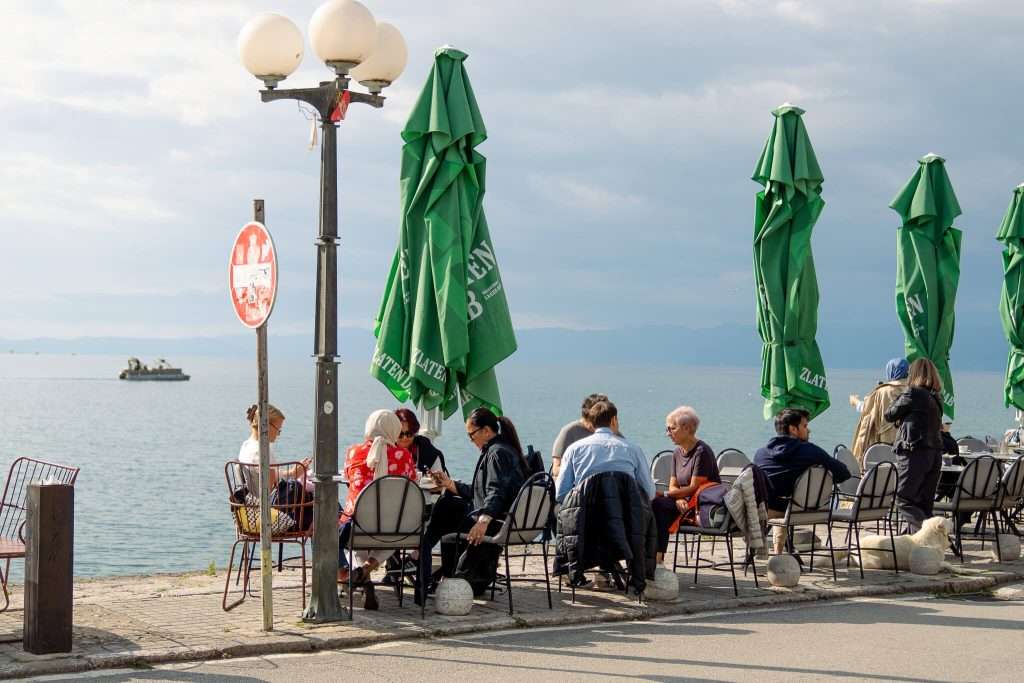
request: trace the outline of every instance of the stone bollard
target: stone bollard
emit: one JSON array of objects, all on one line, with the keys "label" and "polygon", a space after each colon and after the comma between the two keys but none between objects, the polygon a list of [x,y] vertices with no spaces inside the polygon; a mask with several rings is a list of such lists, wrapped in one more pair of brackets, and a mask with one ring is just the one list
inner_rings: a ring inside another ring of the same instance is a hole
[{"label": "stone bollard", "polygon": [[773,555],[768,561],[767,574],[770,584],[773,586],[790,588],[798,585],[800,578],[800,566],[796,558],[789,554]]},{"label": "stone bollard", "polygon": [[999,534],[993,546],[992,553],[994,559],[998,562],[1012,562],[1018,560],[1021,555],[1021,543],[1020,538],[1013,534]]},{"label": "stone bollard", "polygon": [[939,573],[941,569],[942,557],[942,553],[934,548],[922,546],[917,546],[911,552],[909,558],[909,568],[911,573],[921,575],[934,575]]},{"label": "stone bollard", "polygon": [[673,572],[663,567],[658,567],[655,571],[655,575],[653,581],[648,581],[644,592],[644,596],[647,600],[656,601],[672,601],[678,597],[679,589],[679,584],[677,575]]},{"label": "stone bollard", "polygon": [[44,654],[70,652],[72,648],[73,596],[73,535],[74,487],[69,485],[31,483],[28,490],[25,531],[26,547],[24,593],[23,649],[33,654]]},{"label": "stone bollard", "polygon": [[473,591],[471,585],[463,579],[455,578],[444,578],[438,586],[435,595],[435,609],[438,614],[450,616],[464,616],[469,614],[473,605]]}]

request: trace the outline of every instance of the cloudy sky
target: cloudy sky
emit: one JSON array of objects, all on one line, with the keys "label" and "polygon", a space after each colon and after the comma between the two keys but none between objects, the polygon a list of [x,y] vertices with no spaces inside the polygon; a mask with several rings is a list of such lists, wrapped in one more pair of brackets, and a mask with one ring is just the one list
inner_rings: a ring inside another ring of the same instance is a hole
[{"label": "cloudy sky", "polygon": [[[824,174],[826,206],[813,240],[822,293],[821,325],[893,317],[895,214],[886,206],[928,151],[944,155],[963,209],[964,253],[958,312],[962,320],[996,317],[1000,272],[999,247],[993,238],[1014,186],[1024,179],[1024,139],[1021,135],[1020,39],[1024,32],[1024,4],[978,0],[819,2],[731,0],[619,2],[587,1],[371,0],[369,8],[404,31],[411,62],[381,111],[354,106],[341,128],[341,319],[343,325],[370,326],[397,238],[400,129],[441,44],[454,44],[470,54],[467,66],[488,128],[489,190],[485,205],[515,320],[520,327],[612,328],[664,323],[697,326],[753,322],[751,247],[754,184],[748,178],[772,123],[771,109],[786,100],[800,105]],[[318,1],[2,0],[0,17],[9,30],[0,46],[0,194],[3,271],[0,292],[0,337],[221,335],[240,331],[226,298],[225,267],[231,240],[251,214],[251,198],[263,197],[282,263],[281,293],[271,326],[279,333],[311,330],[319,159],[307,149],[310,123],[293,103],[260,104],[257,83],[238,63],[234,39],[247,18],[262,11],[281,11],[304,29]],[[311,85],[328,74],[309,49],[302,67],[285,85]]]}]

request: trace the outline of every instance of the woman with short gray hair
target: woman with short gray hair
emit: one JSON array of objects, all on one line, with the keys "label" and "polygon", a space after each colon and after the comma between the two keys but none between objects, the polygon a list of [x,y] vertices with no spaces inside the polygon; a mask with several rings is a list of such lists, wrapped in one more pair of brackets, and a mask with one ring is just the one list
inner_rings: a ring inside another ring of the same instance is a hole
[{"label": "woman with short gray hair", "polygon": [[696,510],[697,494],[702,487],[715,483],[722,483],[714,452],[710,446],[695,436],[701,422],[693,407],[683,405],[670,412],[666,417],[666,434],[676,446],[673,455],[673,466],[668,491],[663,494],[659,492],[652,502],[658,534],[658,563],[662,562],[667,548],[670,528],[679,520],[686,524],[697,523],[694,514]]}]

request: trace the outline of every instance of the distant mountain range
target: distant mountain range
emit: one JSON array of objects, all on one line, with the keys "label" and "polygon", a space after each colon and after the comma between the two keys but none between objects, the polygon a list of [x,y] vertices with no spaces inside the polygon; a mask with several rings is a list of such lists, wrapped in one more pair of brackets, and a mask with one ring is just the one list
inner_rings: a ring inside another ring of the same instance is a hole
[{"label": "distant mountain range", "polygon": [[[761,345],[754,325],[725,325],[704,329],[665,325],[593,331],[552,328],[517,330],[519,350],[508,362],[519,363],[588,365],[593,364],[632,365],[686,365],[759,367]],[[137,356],[145,360],[159,357],[252,355],[254,342],[251,333],[219,337],[157,338],[86,337],[67,339],[46,338],[11,340],[0,339],[0,352],[105,354]],[[822,328],[817,336],[827,368],[880,369],[887,359],[902,353],[902,334],[894,319],[891,325],[875,325],[854,321]],[[951,359],[954,370],[1004,370],[1007,350],[998,317],[972,320],[960,317]],[[371,358],[374,342],[371,331],[365,329],[340,328],[339,346],[342,359]],[[269,345],[270,353],[306,358],[313,352],[311,335],[271,335]]]}]

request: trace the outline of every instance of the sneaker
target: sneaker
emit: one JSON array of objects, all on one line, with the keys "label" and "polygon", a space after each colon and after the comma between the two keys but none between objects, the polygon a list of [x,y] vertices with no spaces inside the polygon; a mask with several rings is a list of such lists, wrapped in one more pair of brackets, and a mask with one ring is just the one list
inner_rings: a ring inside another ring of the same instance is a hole
[{"label": "sneaker", "polygon": [[585,575],[581,574],[569,580],[569,586],[578,589],[585,589],[590,587],[593,585],[593,581],[587,579]]},{"label": "sneaker", "polygon": [[593,582],[595,590],[608,590],[612,588],[612,582],[608,572],[597,572],[594,576]]}]

